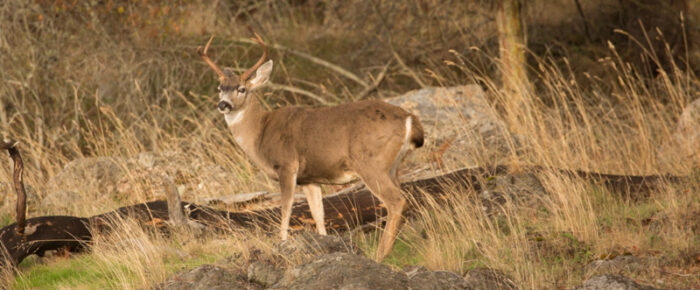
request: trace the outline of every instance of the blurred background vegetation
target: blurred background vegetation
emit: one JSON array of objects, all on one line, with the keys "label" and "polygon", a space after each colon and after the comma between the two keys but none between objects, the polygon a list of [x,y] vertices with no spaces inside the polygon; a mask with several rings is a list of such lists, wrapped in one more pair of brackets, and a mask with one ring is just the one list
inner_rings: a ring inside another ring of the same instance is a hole
[{"label": "blurred background vegetation", "polygon": [[[216,108],[216,76],[195,52],[214,34],[210,55],[220,66],[242,71],[257,61],[261,49],[250,40],[252,28],[270,45],[270,58],[276,62],[271,85],[260,91],[260,99],[269,109],[289,105],[332,105],[361,99],[393,97],[421,87],[479,84],[511,134],[509,144],[521,143],[521,149],[509,152],[509,162],[627,174],[689,174],[698,169],[675,161],[662,168],[657,159],[657,148],[670,139],[682,110],[700,95],[700,2],[696,0],[502,0],[424,0],[402,1],[374,0],[287,0],[283,1],[151,0],[0,0],[0,136],[17,139],[26,164],[25,179],[30,188],[29,217],[44,214],[92,215],[154,198],[141,172],[129,172],[128,188],[116,194],[69,175],[74,200],[32,204],[48,195],[42,186],[61,173],[69,161],[98,156],[132,157],[147,151],[162,153],[182,174],[174,177],[177,184],[215,184],[217,194],[262,190],[253,166],[236,146]],[[507,233],[491,225],[479,206],[460,199],[454,207],[430,208],[409,224],[399,240],[406,245],[393,259],[417,260],[432,269],[446,269],[460,272],[478,263],[505,270],[523,285],[540,288],[579,283],[584,276],[583,265],[594,257],[625,252],[664,258],[644,280],[656,281],[657,267],[696,269],[688,276],[676,276],[680,286],[697,285],[698,219],[700,213],[697,184],[669,185],[639,204],[607,194],[584,180],[544,176],[541,183],[554,194],[538,214],[511,212],[505,216],[513,228]],[[518,15],[509,23],[518,25],[527,80],[515,79],[527,87],[506,89],[503,79],[511,70],[499,48],[504,36],[503,15]],[[125,277],[122,285],[145,287],[174,271],[160,245],[171,242],[158,240],[153,248],[163,259],[143,262],[133,270],[140,278]],[[13,193],[7,185],[0,199],[0,214],[6,224],[12,221]],[[429,164],[431,153],[441,144],[429,139],[426,147],[414,153],[416,164]],[[533,230],[554,245],[531,256]],[[126,254],[120,249],[104,263],[104,272],[116,271]],[[668,225],[657,231],[629,221],[668,219]],[[570,239],[583,246],[569,257],[558,243],[566,244]],[[191,164],[217,165],[226,176],[214,175]],[[232,237],[211,250],[221,256],[220,249],[241,242]],[[0,167],[0,181],[10,181],[11,165]],[[480,156],[491,148],[479,148],[464,155]],[[130,161],[113,161],[128,171]],[[194,190],[187,190],[182,198],[191,199]],[[519,4],[509,11],[506,2]]]},{"label": "blurred background vegetation", "polygon": [[[85,140],[84,131],[107,110],[120,121],[97,124],[104,127],[130,126],[153,110],[196,106],[199,118],[215,118],[214,99],[215,78],[195,53],[195,48],[214,34],[213,55],[220,64],[243,70],[258,58],[259,48],[239,40],[250,37],[249,27],[261,34],[268,43],[289,49],[273,49],[271,57],[278,65],[273,80],[279,91],[264,98],[270,105],[336,103],[352,100],[363,91],[363,85],[298,55],[307,54],[344,68],[369,84],[387,67],[385,77],[371,98],[395,95],[418,87],[462,84],[478,81],[475,71],[494,79],[499,79],[497,65],[499,32],[495,20],[498,5],[485,1],[325,1],[321,0],[265,1],[140,1],[114,0],[92,1],[50,0],[26,1],[8,0],[0,4],[0,64],[2,68],[0,129],[4,136],[32,136],[33,146],[46,147],[61,153],[45,157],[64,161],[78,156],[109,153]],[[700,67],[698,47],[698,1],[678,0],[641,0],[597,1],[556,0],[552,1],[524,1],[521,8],[531,73],[537,74],[536,59],[546,59],[575,76],[582,91],[596,85],[587,80],[616,78],[616,73],[606,66],[615,53],[652,84],[660,67],[671,73],[696,74]],[[180,117],[168,116],[153,120],[162,129],[175,130],[190,127],[187,121],[169,122],[169,118],[186,118],[187,114]],[[157,136],[135,132],[141,147],[153,149]],[[467,61],[468,71],[445,63]],[[286,86],[298,88],[314,96],[284,90]],[[542,85],[536,77],[531,80],[537,89]],[[601,91],[612,93],[613,87]]]}]

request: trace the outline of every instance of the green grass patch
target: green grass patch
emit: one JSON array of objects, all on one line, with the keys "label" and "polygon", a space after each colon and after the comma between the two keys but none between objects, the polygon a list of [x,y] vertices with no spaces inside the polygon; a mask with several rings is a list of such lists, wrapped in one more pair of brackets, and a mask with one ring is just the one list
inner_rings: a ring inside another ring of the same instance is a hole
[{"label": "green grass patch", "polygon": [[77,255],[69,259],[59,258],[54,259],[44,262],[39,261],[35,258],[26,260],[20,264],[20,268],[21,274],[17,276],[11,288],[18,289],[52,289],[66,287],[84,287],[90,289],[104,289],[106,285],[104,284],[108,279],[107,275],[100,271],[96,261],[92,259],[90,255]]}]

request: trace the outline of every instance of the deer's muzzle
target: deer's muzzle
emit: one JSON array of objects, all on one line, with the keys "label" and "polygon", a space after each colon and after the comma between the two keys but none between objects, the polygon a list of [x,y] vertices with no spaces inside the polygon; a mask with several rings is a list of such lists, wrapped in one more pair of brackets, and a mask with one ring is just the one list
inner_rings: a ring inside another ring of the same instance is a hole
[{"label": "deer's muzzle", "polygon": [[231,104],[229,102],[225,101],[220,101],[218,105],[218,110],[222,113],[226,113],[232,110],[233,108]]}]

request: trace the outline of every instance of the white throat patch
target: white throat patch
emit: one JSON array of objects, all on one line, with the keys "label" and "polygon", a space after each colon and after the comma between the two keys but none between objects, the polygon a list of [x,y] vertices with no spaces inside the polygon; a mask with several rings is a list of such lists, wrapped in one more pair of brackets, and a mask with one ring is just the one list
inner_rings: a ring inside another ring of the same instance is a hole
[{"label": "white throat patch", "polygon": [[246,110],[238,110],[240,111],[232,112],[228,113],[223,116],[225,116],[225,120],[228,126],[233,126],[239,123],[243,118],[245,111]]}]

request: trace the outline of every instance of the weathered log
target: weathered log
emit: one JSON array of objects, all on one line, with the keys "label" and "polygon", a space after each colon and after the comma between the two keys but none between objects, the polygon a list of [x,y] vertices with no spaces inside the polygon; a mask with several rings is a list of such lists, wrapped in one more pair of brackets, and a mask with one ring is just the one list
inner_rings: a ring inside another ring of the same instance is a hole
[{"label": "weathered log", "polygon": [[89,225],[89,220],[86,218],[67,216],[41,216],[43,217],[31,218],[26,221],[26,226],[24,235],[20,235],[14,230],[16,223],[0,229],[0,240],[2,248],[2,252],[5,258],[0,261],[0,265],[6,265],[8,260],[13,266],[18,264],[27,257],[33,254],[43,256],[46,251],[57,250],[64,250],[70,252],[79,252],[85,249],[85,244],[91,240],[92,234]]},{"label": "weathered log", "polygon": [[[146,226],[164,226],[169,217],[168,201],[162,200],[122,207],[113,211],[87,218],[66,216],[47,216],[28,219],[24,228],[15,223],[0,229],[0,242],[6,258],[0,262],[7,265],[7,261],[15,265],[31,254],[43,255],[46,251],[63,249],[70,252],[78,252],[84,250],[95,232],[108,232],[114,229],[112,222],[121,219],[134,219]],[[468,192],[472,190],[480,191],[489,177],[505,174],[511,170],[503,165],[491,168],[468,168],[433,177],[402,183],[401,187],[411,199],[407,214],[429,197],[439,202],[446,200],[446,195],[450,192]],[[337,231],[343,231],[379,221],[386,213],[379,200],[363,186],[324,197],[325,223],[327,228]],[[249,228],[276,229],[279,223],[280,211],[278,207],[244,212],[230,212],[185,202],[181,202],[180,206],[189,218],[213,229],[235,230]],[[688,178],[667,176],[628,176],[553,169],[540,167],[528,167],[524,171],[553,171],[559,174],[583,178],[603,185],[626,196],[632,196],[651,189],[657,184],[666,181],[677,182]],[[314,223],[306,202],[301,202],[293,207],[291,227],[296,230]],[[20,186],[14,186],[18,194],[24,194],[19,189],[23,187],[21,178],[14,178]],[[24,199],[18,197],[18,209],[24,209]],[[21,176],[21,167],[15,166],[15,176]],[[18,212],[18,221],[25,217]],[[18,226],[25,232],[15,230]]]}]

